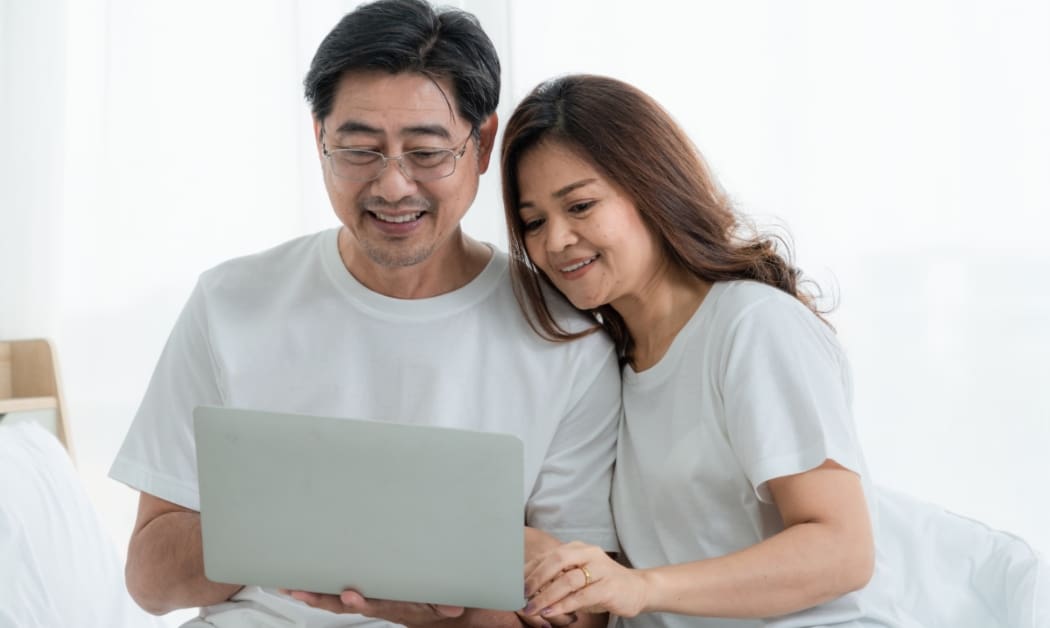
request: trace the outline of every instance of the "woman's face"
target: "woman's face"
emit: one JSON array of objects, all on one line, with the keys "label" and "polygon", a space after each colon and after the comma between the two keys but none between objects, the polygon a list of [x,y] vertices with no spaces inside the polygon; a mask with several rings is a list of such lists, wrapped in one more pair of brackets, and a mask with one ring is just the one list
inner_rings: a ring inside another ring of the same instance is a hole
[{"label": "woman's face", "polygon": [[532,261],[577,308],[587,310],[606,304],[616,305],[619,300],[643,295],[647,282],[655,279],[662,257],[658,243],[643,222],[633,201],[613,182],[604,177],[597,169],[564,144],[556,141],[544,141],[527,151],[520,160],[517,173],[519,187],[518,214],[522,224],[526,250]]}]

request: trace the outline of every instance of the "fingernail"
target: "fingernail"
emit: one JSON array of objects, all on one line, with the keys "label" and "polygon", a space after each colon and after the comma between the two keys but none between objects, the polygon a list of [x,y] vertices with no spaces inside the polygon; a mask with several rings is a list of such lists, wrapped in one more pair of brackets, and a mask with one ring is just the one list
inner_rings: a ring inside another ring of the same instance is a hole
[{"label": "fingernail", "polygon": [[534,605],[531,601],[524,607],[523,611],[526,615],[531,614],[536,610]]},{"label": "fingernail", "polygon": [[552,628],[551,624],[544,622],[542,626],[544,627],[542,628]]},{"label": "fingernail", "polygon": [[542,615],[547,615],[551,614],[552,610],[549,606],[548,608],[543,609],[540,613]]}]

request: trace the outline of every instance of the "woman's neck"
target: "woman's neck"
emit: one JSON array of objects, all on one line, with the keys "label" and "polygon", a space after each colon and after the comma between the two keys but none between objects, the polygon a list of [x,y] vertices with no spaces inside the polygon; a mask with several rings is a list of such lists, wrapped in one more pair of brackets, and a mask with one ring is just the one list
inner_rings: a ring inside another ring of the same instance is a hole
[{"label": "woman's neck", "polygon": [[696,311],[711,287],[711,283],[700,279],[682,269],[672,267],[668,262],[638,293],[621,299],[611,305],[623,318],[634,344],[631,365],[637,373],[650,368],[660,361],[672,344],[674,339]]}]

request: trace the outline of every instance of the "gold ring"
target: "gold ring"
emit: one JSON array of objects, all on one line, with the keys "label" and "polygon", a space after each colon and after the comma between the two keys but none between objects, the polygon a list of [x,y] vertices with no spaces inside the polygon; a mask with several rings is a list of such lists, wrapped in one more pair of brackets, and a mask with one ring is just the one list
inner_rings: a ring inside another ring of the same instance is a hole
[{"label": "gold ring", "polygon": [[592,581],[592,577],[590,573],[585,566],[579,564],[578,568],[581,570],[585,577],[585,582],[584,587],[589,586]]}]

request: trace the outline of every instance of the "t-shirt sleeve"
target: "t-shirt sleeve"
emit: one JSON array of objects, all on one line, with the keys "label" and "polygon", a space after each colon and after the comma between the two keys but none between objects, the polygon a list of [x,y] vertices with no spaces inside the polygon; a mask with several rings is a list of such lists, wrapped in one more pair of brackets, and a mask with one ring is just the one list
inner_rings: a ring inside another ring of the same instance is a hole
[{"label": "t-shirt sleeve", "polygon": [[616,552],[618,548],[610,504],[610,494],[617,435],[622,409],[619,367],[612,348],[604,338],[593,336],[575,341],[595,349],[586,351],[576,371],[569,412],[561,420],[542,465],[537,482],[526,506],[526,524],[543,530],[565,542],[577,540],[599,546],[607,551]]},{"label": "t-shirt sleeve", "polygon": [[110,470],[110,477],[134,488],[190,509],[199,510],[199,500],[192,416],[193,409],[199,405],[223,405],[218,375],[209,340],[204,291],[199,283],[182,311],[163,350],[137,414]]},{"label": "t-shirt sleeve", "polygon": [[773,502],[767,486],[769,480],[810,470],[830,459],[860,475],[865,471],[851,415],[851,395],[848,365],[832,331],[812,313],[800,304],[777,298],[766,298],[751,305],[738,316],[726,339],[724,378],[722,386],[727,436],[758,498],[767,503]]}]

